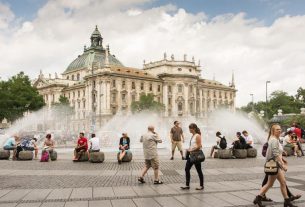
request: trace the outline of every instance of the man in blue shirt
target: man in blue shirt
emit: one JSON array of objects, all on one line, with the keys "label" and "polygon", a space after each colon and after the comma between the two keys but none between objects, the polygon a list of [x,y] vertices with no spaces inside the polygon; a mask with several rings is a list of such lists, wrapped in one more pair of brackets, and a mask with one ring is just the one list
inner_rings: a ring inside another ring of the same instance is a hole
[{"label": "man in blue shirt", "polygon": [[19,137],[17,135],[13,135],[15,136],[9,138],[5,143],[3,147],[4,150],[13,150],[13,159],[16,159],[16,152],[17,144],[19,140]]}]

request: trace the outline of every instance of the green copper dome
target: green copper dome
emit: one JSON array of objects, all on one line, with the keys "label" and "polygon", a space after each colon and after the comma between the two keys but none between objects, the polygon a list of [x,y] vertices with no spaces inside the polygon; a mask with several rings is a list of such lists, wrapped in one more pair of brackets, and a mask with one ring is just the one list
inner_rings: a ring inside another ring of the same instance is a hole
[{"label": "green copper dome", "polygon": [[[69,65],[63,74],[78,70],[83,69],[91,68],[93,64],[101,67],[105,66],[106,49],[103,48],[102,43],[103,38],[102,37],[97,27],[96,27],[92,34],[90,38],[91,42],[91,46],[88,48],[85,47],[84,52],[82,55],[80,55],[73,61]],[[123,66],[123,65],[113,54],[112,56],[109,52],[108,59],[109,65],[118,66]]]}]

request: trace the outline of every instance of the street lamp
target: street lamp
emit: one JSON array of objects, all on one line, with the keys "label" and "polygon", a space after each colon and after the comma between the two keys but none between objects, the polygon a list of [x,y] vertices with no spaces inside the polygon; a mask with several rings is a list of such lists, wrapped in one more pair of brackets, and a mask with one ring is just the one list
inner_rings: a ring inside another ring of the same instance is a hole
[{"label": "street lamp", "polygon": [[251,98],[252,106],[252,110],[254,113],[254,94],[250,94]]},{"label": "street lamp", "polygon": [[268,114],[267,106],[268,108],[268,84],[272,82],[270,81],[266,81],[266,112],[265,110],[266,117],[268,117],[267,113]]}]

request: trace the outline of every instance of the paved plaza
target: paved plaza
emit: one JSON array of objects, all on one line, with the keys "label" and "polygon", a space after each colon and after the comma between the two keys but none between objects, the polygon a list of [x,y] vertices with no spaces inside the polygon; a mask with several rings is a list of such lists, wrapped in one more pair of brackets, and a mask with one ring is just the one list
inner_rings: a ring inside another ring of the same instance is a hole
[{"label": "paved plaza", "polygon": [[[0,160],[0,207],[61,207],[65,206],[78,207],[98,206],[151,207],[181,207],[186,206],[190,207],[243,206],[254,206],[252,202],[260,187],[264,175],[263,170],[264,158],[260,156],[256,158],[222,160],[207,158],[203,166],[205,178],[205,192],[199,192],[195,190],[199,182],[195,169],[192,169],[192,178],[191,190],[187,191],[179,190],[184,183],[184,164],[177,152],[175,161],[170,161],[170,152],[165,149],[160,149],[161,171],[161,179],[165,181],[163,185],[152,185],[153,175],[151,170],[145,179],[147,184],[138,184],[137,179],[143,165],[143,156],[141,150],[133,150],[133,162],[118,165],[115,152],[105,152],[106,159],[104,163],[95,164],[87,162],[72,163],[72,149],[58,149],[59,159],[53,162],[42,163],[38,160],[24,161]],[[287,173],[288,185],[293,193],[303,195],[302,199],[295,202],[298,206],[305,206],[305,158],[288,157],[289,169]],[[274,188],[267,194],[275,201],[268,206],[283,206],[281,193],[277,182]]]}]

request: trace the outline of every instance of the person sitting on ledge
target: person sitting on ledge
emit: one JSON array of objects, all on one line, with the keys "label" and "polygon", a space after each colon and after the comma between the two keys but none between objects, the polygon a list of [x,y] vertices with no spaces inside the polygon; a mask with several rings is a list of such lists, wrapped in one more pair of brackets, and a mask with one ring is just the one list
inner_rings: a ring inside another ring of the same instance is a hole
[{"label": "person sitting on ledge", "polygon": [[213,157],[214,153],[215,150],[220,149],[225,149],[227,148],[227,144],[226,139],[224,136],[222,136],[221,132],[216,132],[216,142],[217,144],[213,146],[210,153],[210,157]]},{"label": "person sitting on ledge", "polygon": [[246,145],[246,141],[243,136],[242,136],[240,132],[237,132],[236,135],[236,139],[233,141],[232,146],[233,144],[233,149],[245,149]]},{"label": "person sitting on ledge", "polygon": [[19,137],[16,135],[14,135],[14,136],[8,139],[5,143],[3,147],[4,150],[13,150],[13,160],[16,160],[16,154],[17,144],[19,140]]},{"label": "person sitting on ledge", "polygon": [[34,148],[35,154],[35,159],[39,158],[38,157],[38,153],[39,147],[37,145],[37,138],[33,137],[35,138],[32,138],[31,143]]},{"label": "person sitting on ledge", "polygon": [[78,161],[81,155],[81,153],[88,153],[88,143],[87,138],[84,137],[84,133],[82,131],[79,136],[79,138],[77,142],[77,145],[74,151],[74,157],[73,161]]},{"label": "person sitting on ledge", "polygon": [[91,139],[89,140],[90,146],[89,152],[91,153],[92,152],[100,152],[99,137],[98,139],[94,133],[92,134],[91,135]]},{"label": "person sitting on ledge", "polygon": [[253,148],[254,140],[253,142],[253,138],[245,129],[242,133],[243,136],[246,141],[246,144],[245,149]]},{"label": "person sitting on ledge", "polygon": [[290,130],[289,130],[284,138],[283,142],[283,146],[286,147],[291,148],[293,150],[294,154],[294,156],[297,156],[297,151],[299,150],[297,142],[297,137],[295,133],[294,133]]},{"label": "person sitting on ledge", "polygon": [[46,151],[48,151],[49,154],[53,152],[55,145],[55,143],[53,139],[51,139],[51,134],[47,134],[46,137],[45,142],[44,140],[42,154]]},{"label": "person sitting on ledge", "polygon": [[127,135],[127,133],[122,133],[122,137],[120,138],[119,149],[119,156],[118,163],[121,164],[122,160],[125,155],[129,150],[130,146],[130,139]]}]

